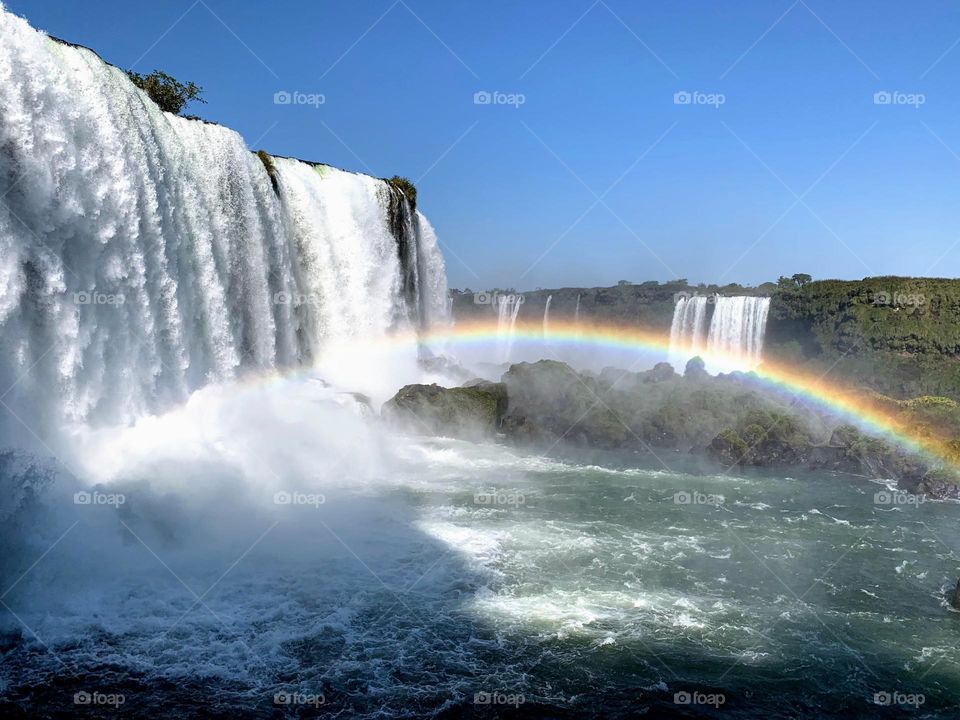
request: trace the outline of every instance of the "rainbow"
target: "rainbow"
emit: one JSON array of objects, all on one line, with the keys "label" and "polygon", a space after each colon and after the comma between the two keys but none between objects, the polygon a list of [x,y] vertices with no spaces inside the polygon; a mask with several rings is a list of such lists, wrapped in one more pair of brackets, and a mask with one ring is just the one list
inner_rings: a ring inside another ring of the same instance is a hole
[{"label": "rainbow", "polygon": [[[885,408],[877,396],[828,380],[829,373],[815,374],[780,363],[765,361],[748,373],[748,377],[760,385],[791,396],[851,423],[871,434],[878,435],[895,443],[907,451],[917,453],[936,463],[959,467],[947,440],[922,434],[895,413]],[[546,350],[560,347],[591,348],[631,352],[666,359],[670,348],[669,338],[661,332],[636,327],[591,323],[576,323],[558,318],[552,319],[546,334],[541,324],[517,324],[513,334],[513,343],[537,345]],[[394,345],[423,343],[455,352],[458,347],[482,346],[496,343],[499,339],[496,322],[463,323],[419,333],[402,333],[389,336],[385,342]],[[712,354],[703,358],[708,365],[735,366],[735,359]]]}]

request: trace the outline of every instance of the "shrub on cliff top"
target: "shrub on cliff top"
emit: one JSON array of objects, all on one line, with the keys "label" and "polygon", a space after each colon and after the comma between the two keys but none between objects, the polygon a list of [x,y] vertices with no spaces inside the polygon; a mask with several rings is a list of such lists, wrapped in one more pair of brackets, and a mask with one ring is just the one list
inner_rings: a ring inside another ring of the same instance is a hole
[{"label": "shrub on cliff top", "polygon": [[416,187],[409,179],[395,175],[385,181],[399,191],[405,196],[410,204],[412,210],[416,210],[417,192]]},{"label": "shrub on cliff top", "polygon": [[184,107],[191,102],[206,103],[202,96],[203,89],[192,82],[182,83],[166,73],[156,70],[145,76],[128,69],[127,75],[136,86],[148,94],[151,99],[164,111],[176,114],[180,114]]}]

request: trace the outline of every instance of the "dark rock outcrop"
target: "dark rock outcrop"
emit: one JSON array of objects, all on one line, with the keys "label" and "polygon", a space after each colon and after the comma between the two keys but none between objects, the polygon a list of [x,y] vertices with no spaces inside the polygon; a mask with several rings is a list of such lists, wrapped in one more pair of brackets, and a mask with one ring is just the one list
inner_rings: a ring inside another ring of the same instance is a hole
[{"label": "dark rock outcrop", "polygon": [[384,419],[411,432],[432,434],[469,439],[488,437],[496,433],[507,404],[506,388],[500,383],[488,383],[484,385],[469,387],[445,388],[438,385],[407,385],[383,406],[381,414]]}]

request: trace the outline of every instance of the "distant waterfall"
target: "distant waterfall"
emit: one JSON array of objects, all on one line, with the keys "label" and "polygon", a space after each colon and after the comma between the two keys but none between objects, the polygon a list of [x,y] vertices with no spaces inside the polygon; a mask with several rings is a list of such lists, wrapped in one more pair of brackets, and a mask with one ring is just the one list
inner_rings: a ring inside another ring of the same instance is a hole
[{"label": "distant waterfall", "polygon": [[505,362],[509,360],[513,342],[517,317],[524,298],[515,294],[497,295],[498,309],[497,342],[500,359]]},{"label": "distant waterfall", "polygon": [[[770,301],[769,297],[736,296],[738,297],[717,297],[708,337],[707,352],[727,357],[731,363],[753,367],[760,362]],[[726,358],[720,362],[727,362]]]},{"label": "distant waterfall", "polygon": [[544,337],[547,337],[549,330],[549,314],[550,306],[552,299],[552,295],[548,296],[548,297],[545,305],[542,330]]},{"label": "distant waterfall", "polygon": [[[218,125],[189,120],[160,111],[119,69],[109,66],[90,51],[51,40],[0,7],[0,379],[6,400],[32,428],[89,420],[120,422],[169,407],[206,383],[231,380],[241,374],[309,363],[337,343],[376,338],[393,329],[443,322],[448,313],[445,269],[432,228],[395,188],[378,179],[290,159],[272,158],[270,172],[237,133]],[[4,412],[2,433],[18,428]]]},{"label": "distant waterfall", "polygon": [[[765,297],[739,296],[735,297],[707,296],[680,297],[676,303],[671,327],[670,344],[670,361],[681,370],[689,359],[698,355],[705,355],[712,369],[725,371],[755,367],[760,362],[770,298]],[[706,323],[708,303],[714,306],[708,329]]]},{"label": "distant waterfall", "polygon": [[705,323],[708,297],[704,296],[679,297],[675,306],[671,328],[669,352],[671,361],[682,371],[685,364],[690,358],[702,353],[705,337]]},{"label": "distant waterfall", "polygon": [[580,318],[580,307],[581,295],[578,293],[575,307],[574,320],[574,324],[579,324]]}]

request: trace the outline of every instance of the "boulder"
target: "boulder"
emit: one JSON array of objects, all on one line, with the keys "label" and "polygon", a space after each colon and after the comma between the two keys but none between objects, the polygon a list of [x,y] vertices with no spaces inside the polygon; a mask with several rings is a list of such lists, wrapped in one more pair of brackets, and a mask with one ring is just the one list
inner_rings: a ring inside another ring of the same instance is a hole
[{"label": "boulder", "polygon": [[484,385],[469,387],[446,388],[436,384],[428,385],[417,384],[404,386],[382,407],[381,416],[387,421],[410,432],[421,434],[432,434],[473,440],[491,436],[496,433],[507,404],[506,388],[500,383],[488,383]]}]

